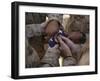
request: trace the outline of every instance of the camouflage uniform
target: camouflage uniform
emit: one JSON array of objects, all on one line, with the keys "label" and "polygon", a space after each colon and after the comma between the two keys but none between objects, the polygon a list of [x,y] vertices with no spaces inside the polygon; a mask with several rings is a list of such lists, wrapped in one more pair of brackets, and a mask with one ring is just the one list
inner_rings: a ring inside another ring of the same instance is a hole
[{"label": "camouflage uniform", "polygon": [[[58,50],[58,45],[54,46],[56,47],[51,48],[49,47],[46,52],[42,60],[40,61],[44,64],[41,66],[44,66],[47,67],[45,66],[50,67],[56,67],[61,65],[59,65],[59,61],[60,53],[61,53],[59,49]],[[67,58],[63,58],[63,60],[62,65],[65,66],[76,65],[76,63],[77,63],[75,58],[73,57],[65,57]]]}]

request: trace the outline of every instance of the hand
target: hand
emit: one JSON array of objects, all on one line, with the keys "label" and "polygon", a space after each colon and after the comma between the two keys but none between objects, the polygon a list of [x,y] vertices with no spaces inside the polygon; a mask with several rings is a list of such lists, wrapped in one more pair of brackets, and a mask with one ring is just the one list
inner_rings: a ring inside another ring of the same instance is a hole
[{"label": "hand", "polygon": [[63,54],[61,56],[65,57],[65,58],[69,56],[73,56],[72,55],[71,51],[68,45],[64,42],[60,36],[57,37],[57,38],[60,44],[60,50],[64,53],[60,53]]},{"label": "hand", "polygon": [[71,50],[72,53],[74,54],[78,53],[79,49],[78,50],[79,47],[73,42],[68,38],[63,36],[60,36],[63,41],[68,45]]}]

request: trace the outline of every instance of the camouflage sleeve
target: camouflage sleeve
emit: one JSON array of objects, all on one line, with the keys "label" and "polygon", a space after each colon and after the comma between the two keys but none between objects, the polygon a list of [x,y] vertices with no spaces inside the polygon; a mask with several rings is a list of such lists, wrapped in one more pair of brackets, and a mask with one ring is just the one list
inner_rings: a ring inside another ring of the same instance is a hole
[{"label": "camouflage sleeve", "polygon": [[25,53],[25,58],[26,56],[25,60],[26,68],[38,67],[37,66],[39,65],[40,61],[40,59],[37,53],[34,48],[32,48],[29,44],[27,40],[26,40]]},{"label": "camouflage sleeve", "polygon": [[59,63],[60,51],[55,47],[51,48],[48,48],[41,62],[42,63],[43,63],[42,67],[52,67],[59,66]]},{"label": "camouflage sleeve", "polygon": [[64,58],[63,65],[64,66],[72,66],[77,64],[77,62],[75,58],[71,56],[69,57]]}]

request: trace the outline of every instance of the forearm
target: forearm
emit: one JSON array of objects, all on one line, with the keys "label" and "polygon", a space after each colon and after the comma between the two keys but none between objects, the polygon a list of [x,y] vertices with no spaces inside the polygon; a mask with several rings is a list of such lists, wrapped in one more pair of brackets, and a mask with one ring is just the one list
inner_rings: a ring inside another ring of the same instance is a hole
[{"label": "forearm", "polygon": [[58,66],[59,66],[59,56],[60,58],[59,52],[60,54],[59,50],[55,49],[53,49],[49,48],[46,52],[46,53],[41,61],[41,62],[43,65],[43,67],[46,66],[48,67],[50,64],[51,67]]},{"label": "forearm", "polygon": [[73,57],[67,57],[65,58],[64,58],[63,62],[63,66],[72,66],[77,64],[77,62],[75,58]]}]

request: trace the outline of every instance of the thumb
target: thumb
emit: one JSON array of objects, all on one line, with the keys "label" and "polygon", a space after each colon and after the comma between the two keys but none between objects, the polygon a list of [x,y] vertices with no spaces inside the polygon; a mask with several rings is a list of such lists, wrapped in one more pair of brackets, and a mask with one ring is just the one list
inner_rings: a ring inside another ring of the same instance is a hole
[{"label": "thumb", "polygon": [[57,43],[53,48],[57,49],[59,46]]}]

